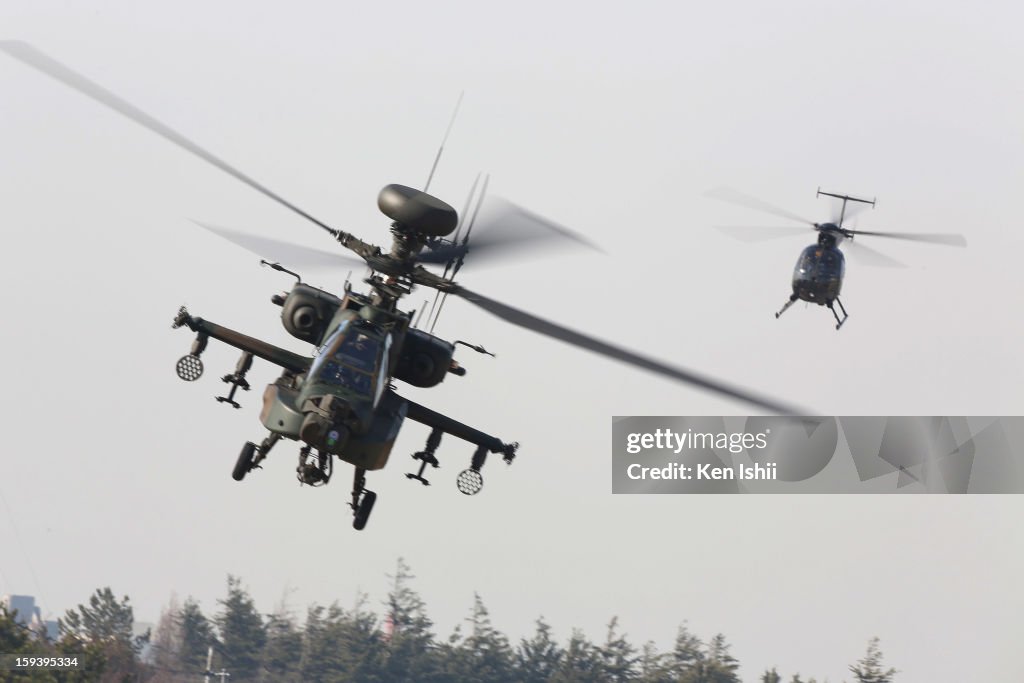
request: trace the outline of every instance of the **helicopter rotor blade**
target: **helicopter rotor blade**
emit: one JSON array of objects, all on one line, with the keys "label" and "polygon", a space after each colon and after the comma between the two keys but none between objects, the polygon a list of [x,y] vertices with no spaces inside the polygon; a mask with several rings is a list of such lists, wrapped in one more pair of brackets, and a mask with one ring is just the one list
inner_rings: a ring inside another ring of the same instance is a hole
[{"label": "helicopter rotor blade", "polygon": [[552,245],[581,246],[605,254],[603,249],[584,235],[561,225],[510,201],[497,197],[491,197],[481,219],[477,235],[470,244],[474,252],[473,260],[477,262],[481,250],[493,253],[498,249],[511,249],[542,241]]},{"label": "helicopter rotor blade", "polygon": [[163,123],[106,89],[45,54],[30,44],[19,41],[0,41],[0,50],[14,58],[115,111],[209,163],[332,234],[337,238],[340,232],[314,217],[241,172]]},{"label": "helicopter rotor blade", "polygon": [[881,252],[854,240],[848,240],[843,243],[847,252],[852,258],[865,265],[869,266],[893,268],[903,268],[908,267],[903,263],[890,257]]},{"label": "helicopter rotor blade", "polygon": [[955,233],[906,233],[847,230],[843,229],[848,233],[854,235],[863,235],[892,238],[905,240],[964,247],[967,245],[966,239],[963,235]]},{"label": "helicopter rotor blade", "polygon": [[806,234],[808,229],[789,226],[713,226],[718,230],[735,239],[746,242],[758,242],[801,234]]},{"label": "helicopter rotor blade", "polygon": [[510,323],[569,344],[686,384],[695,386],[745,402],[773,413],[785,415],[805,415],[810,414],[757,394],[644,356],[575,331],[459,286],[454,286],[450,292]]},{"label": "helicopter rotor blade", "polygon": [[[481,179],[482,173],[478,173],[466,198],[462,211],[459,215],[458,224],[451,240],[453,244],[457,245],[463,228],[466,227],[466,220],[474,200],[477,196],[477,189]],[[441,290],[436,290],[434,299],[427,317],[428,321],[432,320],[430,327],[431,334],[436,325],[441,311],[447,298],[447,293],[442,294]],[[453,270],[458,271],[458,259],[465,255],[464,251],[458,254],[454,254],[446,261],[442,279],[454,279],[454,274],[449,275]],[[483,195],[485,194],[489,176],[484,179]],[[421,258],[431,258],[421,252]],[[464,243],[468,238],[468,231]]]},{"label": "helicopter rotor blade", "polygon": [[[455,250],[450,255],[445,268],[445,277],[448,282],[452,282],[464,263],[465,257],[468,252],[467,246],[478,216],[481,205],[486,197],[490,175],[486,174],[479,194],[476,198],[472,213],[469,219],[466,232],[461,243],[457,243],[458,234],[453,240],[453,246]],[[432,333],[447,300],[448,292],[446,291],[442,296],[429,331]],[[466,209],[470,206],[473,199],[473,191],[467,199]],[[451,276],[447,274],[451,268]],[[476,186],[474,182],[474,191]]]},{"label": "helicopter rotor blade", "polygon": [[815,228],[816,223],[796,214],[749,195],[728,187],[720,187],[707,192],[706,196],[722,201],[742,206],[780,217],[803,223]]},{"label": "helicopter rotor blade", "polygon": [[330,251],[317,249],[275,239],[240,232],[219,226],[216,226],[192,219],[192,222],[200,227],[261,257],[293,267],[333,267],[338,265],[365,267],[366,263],[361,259]]},{"label": "helicopter rotor blade", "polygon": [[[458,243],[460,237],[463,229],[466,225],[466,219],[470,214],[470,208],[473,204],[482,175],[482,173],[478,173],[472,185],[464,203],[462,211],[459,214],[458,224],[454,233],[451,239],[453,243]],[[445,277],[448,276],[446,271]],[[485,178],[485,185],[487,181]]]},{"label": "helicopter rotor blade", "polygon": [[[487,195],[490,177],[489,173],[484,175],[483,183],[475,204],[464,235],[460,244],[463,249],[467,249],[467,245],[479,214],[480,209]],[[453,257],[450,262],[452,265],[452,272],[449,279],[453,280],[464,264],[465,256],[467,252],[463,252]],[[442,299],[442,307],[444,302]]]},{"label": "helicopter rotor blade", "polygon": [[603,253],[603,249],[583,235],[558,224],[505,199],[490,197],[487,201],[487,206],[482,212],[472,240],[423,252],[417,260],[424,263],[445,263],[471,253],[467,263],[475,265],[482,261],[493,260],[516,252],[543,248],[547,250],[580,246]]}]

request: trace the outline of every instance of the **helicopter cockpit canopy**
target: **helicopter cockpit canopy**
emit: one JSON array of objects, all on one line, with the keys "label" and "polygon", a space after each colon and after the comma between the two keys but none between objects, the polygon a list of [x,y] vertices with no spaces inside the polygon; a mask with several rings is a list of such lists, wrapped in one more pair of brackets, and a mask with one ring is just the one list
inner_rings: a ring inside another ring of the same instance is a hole
[{"label": "helicopter cockpit canopy", "polygon": [[810,245],[802,252],[795,268],[794,275],[794,280],[819,280],[842,279],[845,269],[845,260],[841,251],[835,248],[825,247],[818,245]]},{"label": "helicopter cockpit canopy", "polygon": [[319,354],[310,369],[309,376],[312,382],[343,390],[367,398],[373,398],[375,405],[387,384],[387,355],[391,340],[386,333],[382,339],[375,329],[365,324],[353,324],[347,320],[341,323],[320,348]]}]

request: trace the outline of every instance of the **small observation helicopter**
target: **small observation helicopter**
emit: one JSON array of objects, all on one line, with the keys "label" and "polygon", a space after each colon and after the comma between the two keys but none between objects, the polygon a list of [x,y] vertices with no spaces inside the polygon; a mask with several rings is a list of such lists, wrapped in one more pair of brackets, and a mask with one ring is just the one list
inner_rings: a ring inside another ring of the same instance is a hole
[{"label": "small observation helicopter", "polygon": [[[384,468],[405,419],[413,420],[431,428],[424,450],[412,454],[420,469],[406,476],[427,486],[425,468],[440,466],[435,454],[444,433],[475,445],[469,467],[458,475],[457,488],[469,496],[483,488],[482,470],[488,454],[497,454],[511,464],[519,447],[398,395],[396,381],[423,388],[438,386],[448,375],[465,376],[466,370],[453,356],[458,345],[492,356],[484,347],[461,341],[450,342],[416,326],[413,312],[399,309],[400,300],[417,286],[435,289],[438,315],[448,295],[457,296],[512,324],[683,383],[735,398],[772,413],[796,415],[803,413],[774,400],[641,355],[565,327],[467,289],[454,280],[468,255],[502,250],[518,237],[491,232],[469,241],[487,182],[477,194],[475,184],[461,217],[450,205],[426,193],[431,178],[422,191],[394,183],[379,192],[378,207],[391,221],[392,246],[388,252],[318,220],[141,110],[25,43],[0,40],[0,50],[106,106],[213,165],[326,231],[339,244],[360,259],[206,226],[211,230],[257,253],[284,247],[297,257],[317,256],[369,266],[368,293],[355,292],[348,281],[341,296],[303,283],[301,277],[278,262],[262,262],[297,279],[289,291],[270,298],[281,310],[281,322],[290,335],[316,349],[310,358],[193,315],[182,307],[173,321],[173,328],[185,327],[197,334],[189,352],[177,362],[177,375],[188,382],[203,375],[202,353],[211,337],[241,350],[241,356],[233,372],[221,377],[232,389],[218,401],[237,407],[236,391],[251,389],[245,377],[256,357],[281,367],[281,376],[264,388],[260,421],[269,433],[260,443],[246,442],[237,458],[232,475],[236,481],[258,468],[281,439],[300,442],[297,477],[302,484],[320,487],[331,480],[334,457],[355,466],[351,503],[355,529],[364,529],[377,496],[366,488],[366,472]],[[548,225],[548,230],[585,244],[587,240],[558,226]],[[426,269],[426,264],[445,268],[441,275]]]},{"label": "small observation helicopter", "polygon": [[[858,235],[874,236],[957,246],[967,246],[963,235],[948,233],[916,234],[854,230],[842,226],[847,217],[847,202],[854,202],[861,208],[875,205],[875,199],[870,200],[818,190],[816,196],[828,196],[842,201],[838,214],[828,223],[816,223],[750,196],[728,188],[719,188],[708,193],[710,197],[807,224],[819,233],[817,243],[806,247],[801,253],[793,272],[791,297],[775,315],[777,320],[797,299],[828,307],[837,321],[836,330],[840,329],[849,316],[839,297],[845,272],[845,257],[838,247],[846,239],[854,252],[871,265],[898,267],[903,264],[853,240]],[[724,232],[744,241],[756,241],[805,232],[806,228],[778,227],[717,226]],[[835,304],[840,308],[842,319],[835,309]]]}]

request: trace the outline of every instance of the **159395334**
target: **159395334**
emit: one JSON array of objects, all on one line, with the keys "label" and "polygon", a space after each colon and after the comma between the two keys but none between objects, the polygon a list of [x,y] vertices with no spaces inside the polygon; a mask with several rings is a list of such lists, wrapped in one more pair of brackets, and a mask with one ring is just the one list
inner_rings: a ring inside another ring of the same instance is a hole
[{"label": "159395334", "polygon": [[15,654],[0,654],[0,671],[61,670],[70,670],[79,669],[79,656],[38,656]]}]

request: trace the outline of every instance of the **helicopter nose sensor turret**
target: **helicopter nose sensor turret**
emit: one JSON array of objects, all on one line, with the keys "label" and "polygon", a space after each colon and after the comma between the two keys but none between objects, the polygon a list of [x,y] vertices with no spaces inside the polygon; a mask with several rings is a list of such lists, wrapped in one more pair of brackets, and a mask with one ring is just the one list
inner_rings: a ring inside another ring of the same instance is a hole
[{"label": "helicopter nose sensor turret", "polygon": [[398,184],[391,184],[384,187],[378,195],[378,207],[387,216],[392,219],[400,226],[429,237],[441,237],[449,234],[454,230],[458,222],[457,212],[448,204],[424,192]]},{"label": "helicopter nose sensor turret", "polygon": [[303,408],[305,415],[298,436],[308,444],[325,453],[340,454],[346,444],[350,435],[350,430],[345,424],[346,419],[351,411],[351,407],[344,401],[333,395],[327,395],[315,400],[307,400]]}]

